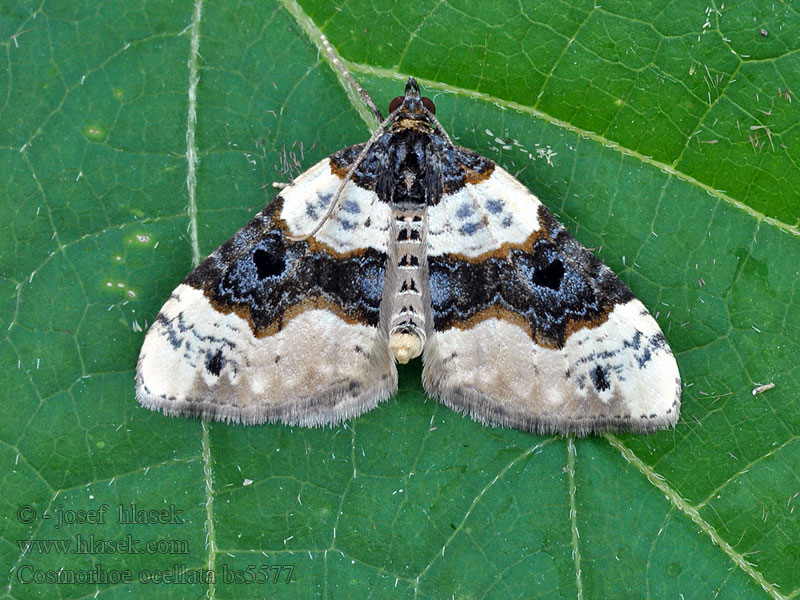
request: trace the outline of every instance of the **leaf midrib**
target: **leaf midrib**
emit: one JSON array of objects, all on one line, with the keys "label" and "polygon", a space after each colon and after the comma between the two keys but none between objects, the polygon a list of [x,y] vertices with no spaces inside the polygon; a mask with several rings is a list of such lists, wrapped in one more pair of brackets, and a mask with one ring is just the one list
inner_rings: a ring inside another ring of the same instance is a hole
[{"label": "leaf midrib", "polygon": [[[186,135],[187,145],[186,157],[187,161],[187,171],[186,182],[188,194],[188,211],[192,257],[192,264],[196,267],[200,262],[200,255],[197,216],[196,189],[197,182],[196,171],[198,160],[195,132],[197,121],[196,111],[199,76],[198,64],[200,36],[200,25],[202,17],[203,0],[195,0],[190,32],[190,48],[188,64],[189,76],[187,118],[187,131]],[[208,553],[206,567],[209,573],[214,573],[217,552],[214,517],[214,476],[209,425],[204,419],[201,432],[202,461],[204,478],[204,488],[206,516],[207,548]],[[215,597],[215,583],[213,578],[209,579],[207,597],[211,600]]]}]

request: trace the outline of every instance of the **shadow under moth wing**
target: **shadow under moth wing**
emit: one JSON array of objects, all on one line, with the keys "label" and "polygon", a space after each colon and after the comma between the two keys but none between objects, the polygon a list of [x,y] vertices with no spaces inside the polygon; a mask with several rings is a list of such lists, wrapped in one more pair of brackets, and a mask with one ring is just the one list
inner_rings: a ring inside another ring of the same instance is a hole
[{"label": "shadow under moth wing", "polygon": [[454,146],[434,115],[433,102],[420,96],[418,84],[410,77],[404,95],[391,103],[390,114],[367,143],[340,150],[303,173],[258,215],[189,274],[163,307],[145,338],[137,368],[136,393],[141,405],[166,413],[253,424],[273,421],[310,426],[338,423],[367,411],[397,391],[396,361],[404,363],[423,354],[423,385],[428,394],[482,422],[540,433],[648,432],[675,425],[679,415],[681,389],[677,364],[656,321],[617,276],[574,239],[529,190],[493,162],[469,150]]}]

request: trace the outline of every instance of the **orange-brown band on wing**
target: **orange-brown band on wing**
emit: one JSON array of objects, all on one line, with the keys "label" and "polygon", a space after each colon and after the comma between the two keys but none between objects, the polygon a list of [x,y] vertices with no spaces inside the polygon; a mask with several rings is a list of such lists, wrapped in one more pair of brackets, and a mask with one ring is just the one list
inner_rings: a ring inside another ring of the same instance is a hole
[{"label": "orange-brown band on wing", "polygon": [[488,179],[494,171],[495,165],[487,162],[483,171],[473,169],[463,163],[459,165],[463,173],[465,182],[474,185],[482,182]]},{"label": "orange-brown band on wing", "polygon": [[353,314],[329,299],[321,295],[310,296],[289,307],[276,319],[262,326],[256,325],[250,307],[246,304],[240,304],[232,305],[217,301],[209,290],[203,290],[206,297],[213,308],[222,314],[228,314],[233,313],[248,323],[250,329],[256,338],[263,338],[271,336],[279,332],[294,318],[307,311],[320,309],[329,311],[348,324],[364,325],[363,319]]},{"label": "orange-brown band on wing", "polygon": [[485,252],[476,256],[471,256],[461,253],[447,253],[445,256],[449,259],[475,264],[484,262],[490,258],[508,258],[510,251],[515,250],[530,253],[535,243],[540,240],[545,239],[551,239],[549,233],[543,226],[534,231],[523,241],[518,243],[512,242],[504,242],[495,248]]},{"label": "orange-brown band on wing", "polygon": [[341,179],[344,179],[347,175],[352,165],[347,164],[343,162],[338,162],[331,160],[330,163],[330,170],[333,175],[335,175]]},{"label": "orange-brown band on wing", "polygon": [[[519,313],[497,305],[493,305],[482,310],[465,319],[452,322],[452,327],[457,329],[466,330],[472,329],[482,322],[491,319],[499,319],[515,325],[521,329],[539,346],[551,349],[559,349],[562,344],[534,328],[529,320]],[[608,305],[599,312],[587,318],[572,317],[567,320],[564,326],[564,339],[569,338],[572,334],[584,329],[591,329],[606,323],[610,314],[614,310],[614,305]]]}]

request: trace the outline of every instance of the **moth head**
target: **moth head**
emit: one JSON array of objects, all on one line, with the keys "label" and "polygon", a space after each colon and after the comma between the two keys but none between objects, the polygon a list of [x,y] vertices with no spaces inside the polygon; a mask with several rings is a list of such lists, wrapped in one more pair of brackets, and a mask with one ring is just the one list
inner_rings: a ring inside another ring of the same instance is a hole
[{"label": "moth head", "polygon": [[389,110],[393,129],[404,129],[409,128],[429,130],[435,113],[435,105],[429,98],[420,96],[419,86],[413,77],[409,77],[405,90],[404,96],[399,96],[390,101]]}]

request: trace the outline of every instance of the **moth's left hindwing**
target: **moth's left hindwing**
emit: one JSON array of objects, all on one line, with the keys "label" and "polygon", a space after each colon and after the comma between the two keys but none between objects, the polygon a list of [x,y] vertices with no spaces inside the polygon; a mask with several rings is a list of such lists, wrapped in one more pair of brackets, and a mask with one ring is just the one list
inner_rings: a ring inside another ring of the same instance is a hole
[{"label": "moth's left hindwing", "polygon": [[137,368],[136,395],[141,404],[169,415],[184,415],[252,424],[279,420],[287,424],[313,425],[337,423],[368,410],[397,391],[397,371],[381,327],[380,310],[386,267],[390,208],[372,192],[355,185],[346,186],[339,200],[339,208],[314,235],[304,240],[322,220],[344,176],[325,159],[300,176],[259,214],[204,261],[177,287],[158,315],[144,341]]}]

